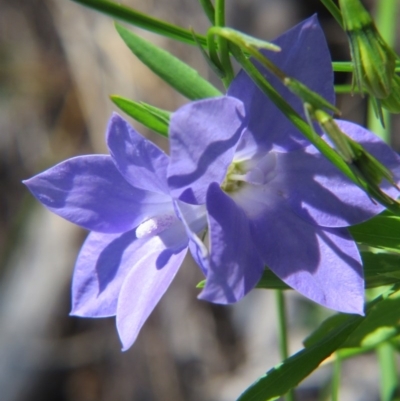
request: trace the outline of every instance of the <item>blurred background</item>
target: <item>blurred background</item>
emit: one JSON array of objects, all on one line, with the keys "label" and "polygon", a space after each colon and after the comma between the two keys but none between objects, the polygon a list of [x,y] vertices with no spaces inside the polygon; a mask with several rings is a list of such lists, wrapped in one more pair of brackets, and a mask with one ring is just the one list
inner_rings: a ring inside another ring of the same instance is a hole
[{"label": "blurred background", "polygon": [[[235,306],[227,307],[212,305],[198,300],[195,285],[203,278],[189,258],[165,296],[146,323],[137,341],[129,351],[122,353],[113,319],[81,319],[69,316],[71,279],[75,258],[86,235],[84,231],[45,210],[28,192],[21,181],[67,158],[83,154],[106,153],[104,134],[108,118],[115,108],[107,96],[114,93],[173,111],[187,101],[160,80],[133,56],[116,33],[111,19],[68,0],[0,0],[0,400],[5,401],[224,401],[233,400],[257,378],[280,361],[278,350],[274,292],[257,289]],[[334,60],[349,60],[346,37],[318,0],[229,0],[227,4],[229,26],[270,41],[301,20],[317,12],[328,39]],[[159,18],[204,33],[208,25],[197,0],[123,0],[122,3]],[[341,400],[379,400],[378,373],[374,355],[365,355],[344,365]],[[290,352],[301,349],[301,341],[329,312],[316,307],[298,295],[289,292]],[[194,66],[205,77],[217,83],[197,49],[131,28]],[[303,383],[298,392],[298,400],[322,400],[329,386],[332,367],[328,364]],[[344,112],[344,117],[359,123],[366,122],[366,104],[359,96],[340,96],[337,104]],[[134,123],[137,129],[167,150],[167,141]],[[394,118],[392,143],[398,150],[400,142],[400,121]],[[337,83],[350,83],[348,74],[337,74]],[[364,2],[373,10],[376,2],[372,0]]]}]

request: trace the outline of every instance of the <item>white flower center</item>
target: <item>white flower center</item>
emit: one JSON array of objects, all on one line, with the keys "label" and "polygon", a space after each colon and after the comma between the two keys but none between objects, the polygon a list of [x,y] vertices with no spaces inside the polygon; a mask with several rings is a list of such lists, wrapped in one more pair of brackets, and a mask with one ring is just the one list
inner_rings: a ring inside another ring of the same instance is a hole
[{"label": "white flower center", "polygon": [[233,161],[228,168],[225,178],[221,185],[221,189],[227,193],[230,194],[237,192],[245,186],[245,184],[249,184],[257,186],[263,186],[275,176],[276,155],[274,152],[270,152],[262,157],[252,157],[247,160]]},{"label": "white flower center", "polygon": [[175,214],[171,213],[167,213],[169,214],[165,214],[153,217],[145,221],[139,225],[136,229],[136,238],[144,238],[157,235],[164,231],[177,221]]}]

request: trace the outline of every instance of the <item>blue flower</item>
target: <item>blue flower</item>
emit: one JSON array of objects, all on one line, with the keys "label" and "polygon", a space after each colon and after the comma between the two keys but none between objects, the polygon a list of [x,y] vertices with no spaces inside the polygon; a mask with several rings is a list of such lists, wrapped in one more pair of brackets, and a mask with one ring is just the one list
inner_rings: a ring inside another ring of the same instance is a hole
[{"label": "blue flower", "polygon": [[[74,271],[72,290],[72,315],[86,317],[101,317],[116,316],[117,329],[125,351],[132,345],[145,321],[169,286],[187,253],[188,241],[184,226],[176,216],[174,203],[169,193],[166,174],[169,157],[152,143],[144,138],[115,113],[110,120],[107,130],[107,139],[110,155],[94,155],[77,157],[67,160],[24,182],[36,198],[51,211],[66,219],[91,231],[79,254]],[[185,209],[184,218],[194,232],[201,232],[206,226],[204,207],[188,205]]]},{"label": "blue flower", "polygon": [[[173,196],[184,202],[200,205],[205,204],[208,212],[209,238],[209,250],[202,246],[196,235],[187,227],[189,236],[199,255],[197,259],[208,270],[206,285],[200,297],[211,302],[222,303],[235,303],[254,288],[267,266],[287,284],[315,302],[338,311],[363,314],[364,284],[361,259],[357,246],[345,227],[362,222],[381,212],[383,207],[372,202],[366,194],[349,180],[309,144],[294,127],[242,70],[234,80],[225,97],[194,102],[183,107],[173,114],[170,126],[171,158],[168,174],[168,182]],[[289,31],[274,42],[281,47],[282,53],[267,54],[287,75],[294,77],[333,103],[334,99],[331,61],[324,37],[316,19],[312,17]],[[350,122],[337,121],[341,129],[361,144],[399,177],[400,159],[389,147],[367,130]],[[298,112],[302,112],[302,103],[263,68],[256,64],[263,74]],[[395,190],[383,184],[383,189],[392,196],[396,195]],[[235,124],[238,119],[243,125]]]}]

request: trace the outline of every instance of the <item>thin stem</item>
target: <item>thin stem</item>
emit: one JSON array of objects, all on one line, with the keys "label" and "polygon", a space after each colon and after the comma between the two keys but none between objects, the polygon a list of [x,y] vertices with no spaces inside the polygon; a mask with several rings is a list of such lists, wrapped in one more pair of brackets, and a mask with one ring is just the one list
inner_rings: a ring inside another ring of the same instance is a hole
[{"label": "thin stem", "polygon": [[341,27],[343,28],[343,22],[341,12],[340,10],[335,3],[331,0],[320,0],[329,11]]},{"label": "thin stem", "polygon": [[341,368],[342,362],[340,357],[338,353],[335,353],[334,360],[333,372],[332,383],[332,401],[339,401],[339,392],[340,384]]},{"label": "thin stem", "polygon": [[[347,62],[332,62],[332,66],[334,71],[337,72],[352,72],[353,70],[353,63],[349,61]],[[396,61],[396,72],[400,72],[400,61]]]},{"label": "thin stem", "polygon": [[[284,296],[284,292],[282,290],[278,290],[275,292],[276,294],[277,309],[278,315],[279,334],[280,344],[279,342],[280,351],[280,355],[282,360],[286,360],[289,356],[288,347],[287,327],[286,316],[286,304]],[[285,396],[286,401],[295,401],[294,391],[292,388]]]},{"label": "thin stem", "polygon": [[[219,50],[220,60],[222,66],[226,76],[222,80],[225,88],[228,88],[230,84],[234,77],[234,73],[230,58],[229,49],[227,40],[223,37],[218,35],[217,40]],[[225,0],[215,0],[215,27],[225,27]]]},{"label": "thin stem", "polygon": [[[196,45],[193,35],[191,31],[155,18],[154,18],[130,8],[107,0],[71,0],[75,2],[96,10],[110,16],[147,30],[175,40],[187,43],[192,45]],[[202,35],[196,35],[198,42],[202,44],[202,46],[206,46],[206,38]]]},{"label": "thin stem", "polygon": [[336,95],[337,94],[349,94],[360,93],[360,92],[358,88],[353,88],[353,86],[349,84],[345,84],[341,85],[335,85],[334,87]]}]

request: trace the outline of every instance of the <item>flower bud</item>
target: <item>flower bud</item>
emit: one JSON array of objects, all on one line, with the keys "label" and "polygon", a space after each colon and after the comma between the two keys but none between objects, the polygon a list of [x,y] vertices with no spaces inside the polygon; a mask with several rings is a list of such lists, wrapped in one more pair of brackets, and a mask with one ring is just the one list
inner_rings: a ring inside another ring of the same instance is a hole
[{"label": "flower bud", "polygon": [[378,99],[384,99],[390,95],[392,89],[393,79],[395,72],[395,66],[396,56],[393,51],[387,44],[377,30],[371,16],[363,6],[359,0],[339,0],[342,13],[344,28],[348,36],[349,40],[351,55],[354,65],[355,81],[361,93],[363,89]]}]

